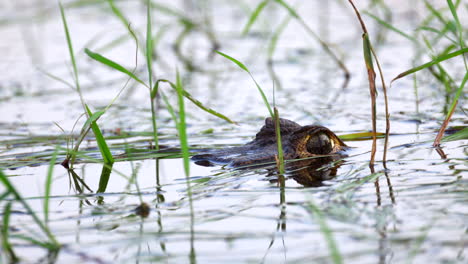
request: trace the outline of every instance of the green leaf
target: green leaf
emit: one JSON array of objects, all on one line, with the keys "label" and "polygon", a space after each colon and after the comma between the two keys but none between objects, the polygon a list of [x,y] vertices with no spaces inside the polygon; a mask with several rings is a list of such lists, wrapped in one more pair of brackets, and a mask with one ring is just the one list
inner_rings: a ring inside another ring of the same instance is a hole
[{"label": "green leaf", "polygon": [[236,64],[242,69],[247,72],[250,73],[250,72],[246,66],[239,61],[228,55],[219,51],[217,51],[215,52],[226,58],[230,60]]},{"label": "green leaf", "polygon": [[162,92],[160,93],[163,100],[166,105],[166,107],[172,118],[176,124],[179,122],[176,114],[174,109],[170,103],[166,95]]},{"label": "green leaf", "polygon": [[318,224],[327,244],[333,263],[338,264],[339,264],[343,263],[343,259],[341,255],[333,235],[333,232],[328,225],[322,210],[316,206],[314,202],[310,200],[307,205],[309,209],[314,215],[317,220]]},{"label": "green leaf", "polygon": [[273,119],[274,116],[274,114],[273,112],[266,96],[263,90],[250,73],[249,73],[255,84],[258,90],[261,95],[263,101],[268,110],[270,115]]},{"label": "green leaf", "polygon": [[458,30],[462,29],[460,21],[458,17],[458,15],[455,7],[452,1],[451,0],[447,0],[448,5],[454,19],[456,24],[457,30]]},{"label": "green leaf", "polygon": [[149,0],[147,2],[147,22],[146,43],[146,58],[148,73],[149,83],[149,87],[152,87],[152,54],[153,50],[152,37],[152,30],[151,11],[151,4],[150,6],[151,1]]},{"label": "green leaf", "polygon": [[212,134],[214,133],[214,129],[212,128],[210,128],[199,132],[199,134],[207,135],[208,134]]},{"label": "green leaf", "polygon": [[[340,139],[348,141],[354,141],[367,140],[371,140],[373,137],[373,132],[360,132],[358,133],[354,133],[342,135],[338,136]],[[381,138],[385,137],[385,133],[383,133],[377,132],[376,135],[377,138]]]},{"label": "green leaf", "polygon": [[[93,121],[92,123],[91,121],[91,127],[95,136],[96,140],[105,164],[111,164],[115,161],[114,160],[106,142],[101,132],[99,127],[96,122],[97,121]],[[90,116],[94,115],[86,104],[86,109],[89,115]]]},{"label": "green leaf", "polygon": [[276,107],[274,107],[274,114],[275,128],[275,132],[277,143],[277,149],[278,159],[277,164],[279,173],[282,175],[286,174],[285,173],[284,164],[284,155],[283,151],[281,135],[280,130],[280,122],[279,113]]},{"label": "green leaf", "polygon": [[418,42],[417,39],[409,35],[398,29],[392,25],[374,15],[366,11],[362,12],[375,20],[380,24],[398,34],[406,38],[411,41],[416,43]]},{"label": "green leaf", "polygon": [[283,6],[283,7],[287,9],[291,16],[292,16],[298,19],[300,18],[296,11],[285,2],[282,0],[276,0],[276,2]]},{"label": "green leaf", "polygon": [[190,100],[190,101],[198,107],[206,112],[207,112],[230,123],[235,124],[237,124],[238,123],[234,121],[222,114],[210,108],[204,106],[200,101],[196,99],[189,93],[185,90],[183,90],[183,96]]},{"label": "green leaf", "polygon": [[52,181],[53,171],[56,161],[59,148],[59,146],[57,146],[50,160],[46,180],[45,186],[44,201],[44,209],[43,207],[44,213],[44,221],[47,226],[49,219],[49,200],[51,191]]},{"label": "green leaf", "polygon": [[268,4],[269,0],[263,0],[263,1],[259,3],[249,18],[249,19],[242,32],[243,35],[246,35],[249,31],[251,27],[258,17],[260,13],[265,7]]},{"label": "green leaf", "polygon": [[458,101],[466,84],[468,81],[468,71],[466,71],[465,75],[459,87],[458,88],[451,106],[448,114],[451,115],[454,111]]},{"label": "green leaf", "polygon": [[465,127],[465,128],[451,135],[444,137],[442,141],[450,141],[463,140],[468,139],[468,127]]},{"label": "green leaf", "polygon": [[401,73],[392,80],[392,82],[396,80],[416,72],[426,68],[430,67],[443,61],[447,60],[465,53],[468,52],[468,48],[464,48],[459,50],[445,55],[439,56],[434,59],[431,61],[421,65],[408,70],[402,73]]},{"label": "green leaf", "polygon": [[77,90],[80,91],[80,87],[79,83],[77,66],[75,58],[74,53],[73,47],[69,31],[64,9],[61,2],[59,0],[59,5],[63,24],[67,42],[68,47],[71,60],[73,68],[74,77],[76,85]]},{"label": "green leaf", "polygon": [[154,1],[150,1],[151,6],[156,9],[162,13],[172,16],[176,17],[182,21],[182,23],[187,24],[194,24],[192,23],[190,18],[184,15],[183,14],[181,11],[171,8],[167,7],[167,5],[157,3]]},{"label": "green leaf", "polygon": [[9,180],[5,174],[0,170],[0,181],[9,192],[14,196],[15,200],[22,204],[28,214],[32,217],[34,221],[47,236],[52,243],[54,248],[56,249],[60,247],[60,245],[55,238],[48,227],[43,223],[35,213],[35,212],[29,205],[22,197],[14,187]]},{"label": "green leaf", "polygon": [[185,112],[184,95],[183,97],[184,91],[180,77],[179,73],[177,70],[176,79],[176,88],[178,97],[179,111],[179,120],[177,123],[177,127],[178,129],[180,142],[184,165],[184,169],[186,177],[189,177],[190,173],[189,152],[187,136],[186,129]]},{"label": "green leaf", "polygon": [[271,117],[273,118],[274,116],[273,112],[269,103],[268,102],[267,98],[259,84],[256,81],[253,77],[253,76],[250,72],[246,66],[239,61],[228,55],[218,51],[216,51],[217,53],[230,60],[236,64],[241,68],[247,72],[250,76],[254,82],[257,88],[261,95],[265,105],[267,108]]},{"label": "green leaf", "polygon": [[129,22],[122,13],[118,7],[114,4],[114,0],[108,0],[109,6],[110,4],[111,9],[115,16],[117,16],[122,23],[127,26],[127,25],[131,24]]},{"label": "green leaf", "polygon": [[372,69],[373,72],[374,70],[374,69],[372,57],[371,46],[369,38],[367,33],[364,33],[362,37],[363,39],[363,51],[367,70]]},{"label": "green leaf", "polygon": [[3,218],[1,229],[1,233],[2,251],[4,251],[8,257],[11,263],[15,263],[20,261],[17,257],[9,240],[10,236],[9,234],[9,230],[10,228],[9,223],[11,212],[11,203],[13,202],[9,201],[4,207]]},{"label": "green leaf", "polygon": [[[447,0],[447,2],[449,6],[451,12],[456,24],[456,30],[458,33],[459,43],[461,48],[464,48],[465,46],[463,35],[463,28],[461,24],[457,13],[456,8],[453,3],[452,0]],[[466,60],[465,62],[465,67],[467,67]]]},{"label": "green leaf", "polygon": [[[183,91],[183,96],[190,100],[193,103],[201,109],[211,114],[228,122],[233,124],[237,124],[238,123],[234,121],[222,114],[210,108],[204,106],[201,102],[194,98],[191,94],[184,90]],[[151,99],[155,97],[158,91],[159,87],[159,83],[162,82],[168,83],[176,92],[177,88],[175,84],[170,81],[163,79],[158,79],[156,82],[151,94]]]},{"label": "green leaf", "polygon": [[433,15],[443,24],[447,24],[447,22],[443,17],[442,13],[437,10],[433,7],[431,3],[430,3],[426,0],[424,0],[425,5],[428,10],[430,10],[432,15]]},{"label": "green leaf", "polygon": [[83,131],[87,130],[88,127],[91,126],[92,122],[94,122],[98,120],[105,112],[106,111],[102,110],[94,113],[87,119],[83,126],[81,131]]},{"label": "green leaf", "polygon": [[93,59],[106,65],[127,75],[146,87],[148,87],[148,85],[146,84],[130,71],[116,62],[113,61],[97,53],[93,52],[87,48],[86,47],[85,52],[85,53]]},{"label": "green leaf", "polygon": [[291,18],[289,15],[278,27],[273,34],[273,35],[268,46],[268,57],[271,59],[276,48],[279,37],[289,23],[291,19]]},{"label": "green leaf", "polygon": [[110,175],[112,171],[112,167],[114,165],[111,163],[109,164],[103,164],[103,165],[100,178],[99,181],[99,186],[97,192],[98,193],[104,193],[106,190],[108,182],[110,178]]}]

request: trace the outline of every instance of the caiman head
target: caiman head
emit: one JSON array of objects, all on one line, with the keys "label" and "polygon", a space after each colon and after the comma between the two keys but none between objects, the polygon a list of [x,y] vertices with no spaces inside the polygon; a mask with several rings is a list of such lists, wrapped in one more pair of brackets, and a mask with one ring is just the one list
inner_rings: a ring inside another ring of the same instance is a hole
[{"label": "caiman head", "polygon": [[[298,159],[316,156],[321,156],[335,154],[347,147],[346,146],[343,141],[336,136],[332,131],[325,127],[316,125],[312,125],[302,126],[290,120],[280,118],[280,132],[282,139],[282,144],[285,156],[288,159]],[[267,118],[264,125],[253,141],[249,142],[247,145],[254,147],[267,148],[271,151],[277,148],[274,122],[272,118]]]},{"label": "caiman head", "polygon": [[[227,164],[232,167],[242,167],[250,165],[260,165],[274,161],[277,154],[277,143],[275,131],[275,125],[272,118],[267,118],[264,125],[256,135],[254,140],[242,146],[210,151],[193,156],[192,159],[197,164],[205,166],[210,166],[216,164]],[[346,146],[332,131],[322,126],[310,125],[306,126],[302,126],[292,121],[285,119],[280,119],[280,129],[283,151],[285,159],[302,159],[307,157],[332,155],[344,149]]]}]

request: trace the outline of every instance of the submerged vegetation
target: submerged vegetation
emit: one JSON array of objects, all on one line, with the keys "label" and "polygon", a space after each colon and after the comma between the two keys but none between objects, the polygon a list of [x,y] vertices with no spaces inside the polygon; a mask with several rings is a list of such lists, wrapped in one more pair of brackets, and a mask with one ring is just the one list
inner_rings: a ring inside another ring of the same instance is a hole
[{"label": "submerged vegetation", "polygon": [[[100,1],[64,0],[46,8],[33,7],[17,16],[0,18],[0,31],[15,24],[27,27],[31,22],[25,17],[32,9],[43,23],[59,23],[63,29],[63,42],[59,47],[66,47],[68,63],[33,65],[49,83],[62,85],[61,89],[31,93],[20,91],[0,93],[0,104],[44,97],[57,107],[64,107],[67,120],[45,129],[30,122],[27,134],[14,122],[1,121],[0,156],[1,264],[39,259],[50,263],[79,259],[89,262],[153,262],[163,260],[194,263],[217,262],[233,258],[239,262],[321,262],[328,263],[409,261],[420,262],[432,259],[430,248],[448,252],[435,256],[436,261],[466,262],[466,200],[467,196],[466,143],[468,137],[465,106],[468,71],[466,37],[468,33],[468,4],[460,0],[433,1],[423,0],[404,11],[385,1],[328,1],[313,3],[295,3],[283,0],[264,0],[253,3],[204,1],[168,3],[154,0],[130,1],[104,0]],[[267,114],[274,119],[277,150],[276,163],[237,169],[224,168],[208,171],[193,167],[189,159],[193,153],[240,143],[236,138],[247,139],[236,124],[250,122],[252,135]],[[308,121],[312,120],[331,127],[344,140],[355,143],[344,158],[300,160],[296,167],[284,160],[278,113]],[[347,23],[360,26],[353,35],[333,23]],[[87,15],[94,18],[90,25],[101,29],[83,33]],[[412,29],[393,21],[394,16],[410,21]],[[41,182],[39,194],[26,183]],[[71,64],[71,80],[61,69]],[[332,17],[331,8],[349,16]],[[79,97],[73,98],[63,87],[73,89]],[[408,18],[406,13],[419,12],[417,18]],[[314,15],[322,24],[315,26]],[[69,205],[77,201],[78,208]]]}]

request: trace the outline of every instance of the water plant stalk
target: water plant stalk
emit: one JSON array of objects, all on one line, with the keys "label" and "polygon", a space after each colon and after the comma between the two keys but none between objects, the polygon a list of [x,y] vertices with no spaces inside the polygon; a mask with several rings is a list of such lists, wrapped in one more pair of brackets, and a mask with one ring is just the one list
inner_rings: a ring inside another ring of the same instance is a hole
[{"label": "water plant stalk", "polygon": [[[319,43],[326,54],[330,56],[343,72],[344,76],[344,81],[342,85],[343,88],[347,87],[351,76],[349,71],[344,63],[342,59],[340,59],[327,43],[320,38],[307,24],[301,16],[297,13],[295,9],[282,0],[272,0],[284,8],[306,31],[310,36]],[[242,34],[247,34],[251,27],[258,18],[260,13],[266,6],[271,0],[264,0],[258,4],[250,16],[247,23],[244,27]]]},{"label": "water plant stalk", "polygon": [[[3,213],[3,219],[1,229],[1,248],[3,252],[5,252],[6,255],[10,263],[15,263],[19,261],[19,258],[17,257],[12,245],[11,244],[9,240],[10,237],[9,232],[9,228],[10,230],[9,224],[11,213],[11,202],[9,202],[5,205]],[[1,262],[1,257],[0,260]]]},{"label": "water plant stalk", "polygon": [[[368,74],[369,88],[371,99],[372,128],[373,134],[373,141],[370,160],[369,164],[373,166],[375,158],[377,133],[376,128],[376,121],[377,117],[376,110],[376,100],[377,92],[375,82],[376,75],[374,70],[373,61],[373,57],[378,60],[370,42],[369,37],[364,21],[363,21],[359,12],[352,0],[348,0],[354,10],[356,14],[357,18],[360,23],[363,33],[362,37],[363,39],[363,50],[366,68]],[[390,127],[389,117],[388,110],[388,104],[387,97],[385,96],[387,128],[386,129],[386,135],[387,139]],[[383,87],[385,87],[383,76],[381,69],[379,64],[379,68],[380,76],[382,81]],[[386,151],[384,151],[384,162],[386,157]],[[386,93],[386,89],[384,88],[384,93]],[[385,150],[387,146],[387,142],[385,148]]]},{"label": "water plant stalk", "polygon": [[49,166],[46,178],[45,188],[44,199],[44,207],[43,205],[44,211],[44,219],[45,225],[48,225],[49,219],[49,202],[52,184],[52,182],[53,170],[56,162],[58,151],[58,147],[56,147],[54,153],[53,153],[49,163]]},{"label": "water plant stalk", "polygon": [[317,220],[321,231],[326,241],[330,254],[333,263],[337,264],[341,264],[344,263],[343,260],[342,256],[339,250],[333,235],[332,231],[328,225],[323,214],[322,210],[315,205],[315,203],[311,200],[310,200],[307,205],[308,209],[313,213]]},{"label": "water plant stalk", "polygon": [[47,243],[49,249],[57,250],[60,248],[60,244],[58,242],[55,237],[45,223],[41,221],[34,211],[19,193],[16,189],[11,183],[5,174],[0,170],[0,181],[4,186],[8,192],[12,195],[15,200],[21,204],[22,204],[28,214],[32,217],[34,221],[44,233],[47,237],[51,243]]},{"label": "water plant stalk", "polygon": [[149,91],[150,94],[151,114],[153,133],[153,139],[155,146],[155,150],[159,150],[159,143],[157,129],[156,117],[155,100],[153,100],[151,95],[152,91],[151,87],[153,87],[153,74],[152,65],[153,57],[152,30],[151,7],[151,1],[149,0],[147,2],[147,20],[146,43],[146,53],[145,51],[146,58],[146,62],[148,74],[148,83],[150,88]]}]

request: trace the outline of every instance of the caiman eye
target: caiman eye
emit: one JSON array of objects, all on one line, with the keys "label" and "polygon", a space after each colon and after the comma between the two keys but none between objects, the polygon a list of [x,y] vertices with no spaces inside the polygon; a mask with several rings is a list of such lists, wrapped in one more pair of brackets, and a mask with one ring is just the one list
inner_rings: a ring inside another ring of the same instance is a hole
[{"label": "caiman eye", "polygon": [[312,136],[311,136],[306,145],[307,151],[308,151],[312,154],[329,154],[333,149],[333,143],[330,139],[328,135],[325,133],[319,133]]}]

